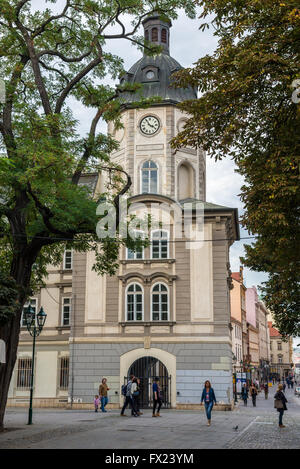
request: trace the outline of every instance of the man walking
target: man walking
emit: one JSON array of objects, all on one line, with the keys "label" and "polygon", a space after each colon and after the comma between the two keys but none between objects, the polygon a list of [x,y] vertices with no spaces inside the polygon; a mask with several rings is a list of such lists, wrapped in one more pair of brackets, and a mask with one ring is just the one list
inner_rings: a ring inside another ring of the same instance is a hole
[{"label": "man walking", "polygon": [[135,408],[134,402],[132,394],[132,388],[134,377],[135,376],[131,374],[128,382],[126,388],[126,394],[123,407],[120,415],[124,417],[126,416],[124,413],[128,405],[130,405],[133,411],[133,415],[136,417],[138,417],[139,416]]},{"label": "man walking", "polygon": [[107,411],[105,408],[108,402],[108,391],[109,389],[107,385],[107,379],[103,377],[102,382],[99,388],[99,393],[100,397],[101,407],[102,412],[106,413]]},{"label": "man walking", "polygon": [[[160,378],[156,377],[152,386],[153,392],[153,410],[152,417],[160,417],[160,411],[162,404],[161,393],[159,383],[159,379]],[[157,406],[157,410],[155,414],[155,412]]]}]

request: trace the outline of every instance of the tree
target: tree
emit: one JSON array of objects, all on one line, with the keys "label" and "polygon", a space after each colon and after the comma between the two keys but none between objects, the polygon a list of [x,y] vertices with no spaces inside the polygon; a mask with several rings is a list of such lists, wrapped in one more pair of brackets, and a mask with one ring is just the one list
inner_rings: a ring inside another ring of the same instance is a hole
[{"label": "tree", "polygon": [[[266,0],[262,2],[255,0],[197,0],[197,4],[202,7],[201,19],[212,18],[211,24],[218,39],[218,46],[213,55],[200,58],[194,66],[176,74],[175,86],[191,85],[199,88],[200,99],[183,103],[179,107],[191,115],[184,129],[173,142],[174,148],[189,144],[202,146],[216,160],[225,157],[232,157],[244,178],[245,182],[240,192],[245,208],[241,224],[257,237],[253,245],[245,245],[246,255],[242,260],[244,264],[256,271],[268,272],[268,279],[263,285],[262,292],[266,305],[274,313],[275,323],[282,335],[300,335],[299,260],[299,205],[300,105],[300,15],[299,2],[292,0]],[[200,28],[204,30],[211,26],[204,22]]]},{"label": "tree", "polygon": [[[80,251],[94,250],[96,254],[95,269],[100,273],[113,274],[116,270],[120,243],[132,242],[119,237],[98,240],[95,230],[98,219],[96,213],[97,201],[87,186],[81,184],[82,174],[107,169],[115,174],[112,191],[104,194],[118,208],[121,196],[129,190],[131,183],[129,175],[109,162],[109,153],[118,145],[111,137],[97,132],[99,119],[114,120],[116,126],[120,126],[121,92],[133,90],[126,83],[115,88],[104,85],[103,80],[109,75],[114,79],[124,72],[121,58],[106,51],[106,45],[110,40],[121,39],[128,41],[152,54],[160,51],[137,34],[143,18],[155,11],[176,19],[176,8],[184,8],[189,17],[194,15],[193,1],[163,0],[153,1],[125,0],[96,1],[88,0],[66,0],[63,6],[54,0],[49,0],[53,8],[34,12],[30,0],[0,0],[0,75],[5,81],[6,97],[1,96],[0,113],[1,152],[0,163],[0,320],[0,338],[6,342],[6,363],[0,367],[0,430],[2,429],[9,385],[16,358],[22,309],[27,298],[41,282],[46,273],[46,265],[60,262],[65,247]],[[87,136],[81,138],[70,104],[73,100],[96,110]],[[124,15],[132,20],[129,30],[124,22]],[[152,103],[141,100],[140,107]]]}]

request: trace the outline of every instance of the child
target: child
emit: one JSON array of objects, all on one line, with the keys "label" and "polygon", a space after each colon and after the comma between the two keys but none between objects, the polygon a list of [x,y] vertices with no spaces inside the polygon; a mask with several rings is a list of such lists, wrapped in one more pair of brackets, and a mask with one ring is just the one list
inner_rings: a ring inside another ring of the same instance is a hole
[{"label": "child", "polygon": [[95,412],[98,412],[98,408],[99,406],[100,400],[98,395],[95,395],[94,402],[95,408]]}]

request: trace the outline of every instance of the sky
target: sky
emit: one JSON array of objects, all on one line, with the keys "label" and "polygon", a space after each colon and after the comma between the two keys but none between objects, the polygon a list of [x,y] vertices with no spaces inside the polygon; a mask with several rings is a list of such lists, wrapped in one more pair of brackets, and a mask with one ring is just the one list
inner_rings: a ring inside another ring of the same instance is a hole
[{"label": "sky", "polygon": [[[200,20],[196,18],[192,20],[186,17],[183,11],[179,11],[178,19],[174,21],[170,33],[170,55],[174,58],[184,67],[189,67],[201,57],[207,54],[212,54],[217,45],[217,40],[213,35],[213,30],[209,29],[204,32],[199,30]],[[243,212],[243,206],[239,197],[240,189],[243,183],[243,179],[235,170],[235,163],[225,156],[223,160],[216,162],[207,155],[207,201],[230,207],[237,207],[240,216]],[[125,70],[128,70],[141,56],[141,52],[127,40],[112,40],[107,43],[106,50],[123,58]],[[69,102],[76,118],[79,122],[80,133],[84,135],[95,112],[85,108],[77,103]],[[240,263],[240,258],[244,253],[244,243],[251,241],[243,240],[234,243],[230,250],[231,268],[232,272],[239,271]],[[244,267],[244,277],[246,287],[257,286],[267,278],[266,274],[252,271]],[[31,4],[33,10],[41,10],[46,6],[56,12],[61,10],[65,3],[63,0],[58,0],[53,4],[40,0],[32,0]],[[106,131],[106,125],[103,121],[99,126],[99,131]],[[250,236],[247,232],[241,228],[241,237]],[[106,83],[110,85],[113,83],[109,77]],[[125,25],[129,25],[129,21],[125,18]],[[139,34],[143,32],[141,27]]]}]

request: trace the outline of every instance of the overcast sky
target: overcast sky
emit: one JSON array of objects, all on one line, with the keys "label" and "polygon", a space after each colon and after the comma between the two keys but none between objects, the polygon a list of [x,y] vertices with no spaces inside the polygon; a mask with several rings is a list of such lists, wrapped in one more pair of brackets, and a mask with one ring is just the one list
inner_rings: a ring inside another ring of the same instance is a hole
[{"label": "overcast sky", "polygon": [[[173,25],[170,32],[170,54],[184,67],[190,66],[199,58],[207,54],[212,54],[217,44],[217,42],[212,30],[207,30],[204,32],[199,31],[199,26],[200,22],[198,19],[192,20],[187,18],[183,12],[179,12],[179,16],[177,20],[173,21]],[[221,161],[217,162],[207,157],[207,201],[230,207],[238,207],[240,216],[244,210],[239,197],[240,189],[243,182],[242,177],[235,172],[235,165],[229,158],[225,158]],[[122,40],[112,40],[107,45],[106,50],[120,56],[124,61],[124,66],[127,71],[141,56],[141,52],[128,41]],[[87,130],[94,111],[88,110],[77,104],[72,106],[75,117],[79,120],[81,133],[84,134]],[[244,250],[243,246],[245,242],[251,242],[246,240],[235,242],[231,249],[231,271],[238,271],[240,264],[239,257],[244,254]],[[257,273],[245,268],[244,273],[245,283],[247,287],[254,285],[258,285],[267,278],[264,273]],[[47,7],[57,12],[61,10],[65,3],[63,0],[58,0],[54,5],[47,2]],[[32,0],[32,8],[42,10],[45,4],[45,0]],[[105,131],[106,127],[106,123],[101,123],[99,130]],[[249,236],[245,230],[241,229],[241,237]],[[109,78],[106,83],[113,84]],[[129,26],[129,21],[124,22]],[[142,35],[142,28],[140,32]]]}]

